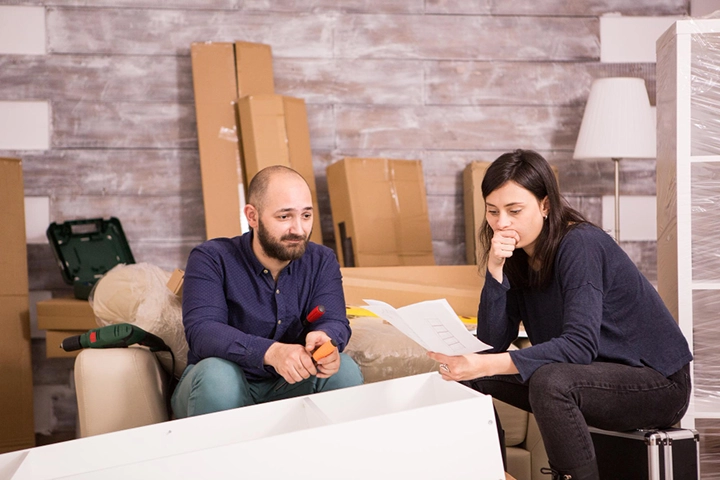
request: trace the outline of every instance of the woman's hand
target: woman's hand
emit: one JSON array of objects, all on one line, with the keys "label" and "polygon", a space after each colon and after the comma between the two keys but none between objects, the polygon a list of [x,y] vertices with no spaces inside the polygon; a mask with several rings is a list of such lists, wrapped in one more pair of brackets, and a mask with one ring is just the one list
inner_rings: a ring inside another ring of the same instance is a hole
[{"label": "woman's hand", "polygon": [[439,372],[444,380],[463,381],[488,376],[505,374],[509,375],[519,373],[508,352],[489,354],[469,354],[457,356],[450,356],[434,352],[427,352],[427,356],[440,363]]},{"label": "woman's hand", "polygon": [[512,256],[516,246],[520,239],[518,233],[514,230],[496,230],[491,241],[490,250],[488,258],[488,271],[498,282],[502,283],[503,279],[503,268],[506,259]]}]

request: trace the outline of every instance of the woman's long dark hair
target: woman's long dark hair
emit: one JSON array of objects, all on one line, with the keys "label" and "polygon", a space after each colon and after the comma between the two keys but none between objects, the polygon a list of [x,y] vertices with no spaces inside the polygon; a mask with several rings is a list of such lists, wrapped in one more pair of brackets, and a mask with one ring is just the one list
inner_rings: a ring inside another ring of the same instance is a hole
[{"label": "woman's long dark hair", "polygon": [[[504,272],[513,288],[541,288],[549,285],[552,279],[555,258],[560,242],[568,231],[576,225],[588,222],[579,212],[572,208],[560,194],[557,181],[552,169],[546,160],[535,151],[519,149],[499,156],[488,168],[481,186],[482,193],[484,200],[495,190],[512,181],[531,192],[539,202],[547,197],[548,207],[547,218],[535,243],[533,258],[529,258],[523,249],[516,249],[512,256],[505,261]],[[484,247],[480,265],[487,265],[491,243],[494,232],[485,219],[478,233],[479,242]],[[539,265],[539,270],[532,269],[531,265]]]}]

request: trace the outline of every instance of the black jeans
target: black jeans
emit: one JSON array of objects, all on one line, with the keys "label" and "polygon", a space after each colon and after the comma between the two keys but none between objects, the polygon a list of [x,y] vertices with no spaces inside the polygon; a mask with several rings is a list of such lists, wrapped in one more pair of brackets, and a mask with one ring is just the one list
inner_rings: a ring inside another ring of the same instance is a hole
[{"label": "black jeans", "polygon": [[634,367],[613,363],[594,362],[588,365],[557,363],[545,365],[536,370],[528,382],[523,384],[518,375],[502,375],[477,379],[463,383],[476,390],[534,414],[543,439],[551,466],[560,471],[575,469],[595,462],[595,452],[587,426],[614,431],[624,431],[642,428],[666,428],[679,421],[687,410],[690,394],[691,384],[688,364],[667,378],[649,367]]}]

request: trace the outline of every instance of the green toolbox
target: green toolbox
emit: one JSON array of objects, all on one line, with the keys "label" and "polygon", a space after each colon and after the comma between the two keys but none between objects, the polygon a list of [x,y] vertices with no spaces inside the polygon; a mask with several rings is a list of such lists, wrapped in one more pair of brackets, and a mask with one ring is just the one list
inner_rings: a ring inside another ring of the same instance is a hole
[{"label": "green toolbox", "polygon": [[92,219],[67,221],[63,223],[51,223],[47,230],[47,236],[61,271],[65,283],[73,285],[74,296],[79,299],[87,299],[95,283],[108,271],[118,264],[135,264],[134,259],[119,220],[113,217],[107,220],[100,218]]}]

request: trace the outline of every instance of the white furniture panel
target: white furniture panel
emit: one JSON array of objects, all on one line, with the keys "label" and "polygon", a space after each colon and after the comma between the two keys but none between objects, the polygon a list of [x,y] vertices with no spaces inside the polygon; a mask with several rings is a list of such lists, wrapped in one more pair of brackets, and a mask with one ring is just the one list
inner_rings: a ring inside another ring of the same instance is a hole
[{"label": "white furniture panel", "polygon": [[48,244],[46,232],[50,222],[50,201],[49,197],[25,197],[25,215],[26,237],[28,244]]},{"label": "white furniture panel", "polygon": [[[624,196],[620,195],[620,241],[655,241],[657,232],[656,217],[656,196]],[[615,238],[615,196],[609,195],[602,197],[602,228]]]},{"label": "white furniture panel", "polygon": [[661,17],[622,16],[618,14],[608,14],[600,17],[601,62],[616,63],[656,63],[656,41],[673,23],[681,18],[673,16]]},{"label": "white furniture panel", "polygon": [[50,141],[50,110],[48,102],[44,101],[0,101],[0,150],[48,150]]},{"label": "white furniture panel", "polygon": [[454,382],[444,381],[436,372],[194,417],[101,435],[0,455],[0,480],[41,480],[54,478],[83,479],[212,479],[261,478],[325,479],[348,478],[478,479],[505,480],[491,398]]},{"label": "white furniture panel", "polygon": [[29,6],[0,6],[0,54],[37,54],[41,55],[46,53],[45,8]]}]

